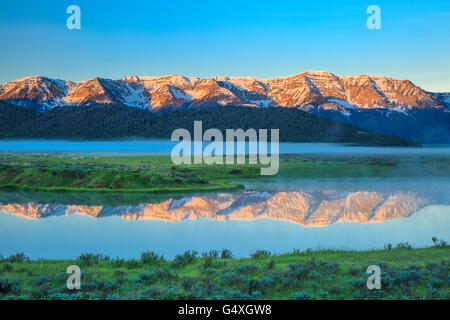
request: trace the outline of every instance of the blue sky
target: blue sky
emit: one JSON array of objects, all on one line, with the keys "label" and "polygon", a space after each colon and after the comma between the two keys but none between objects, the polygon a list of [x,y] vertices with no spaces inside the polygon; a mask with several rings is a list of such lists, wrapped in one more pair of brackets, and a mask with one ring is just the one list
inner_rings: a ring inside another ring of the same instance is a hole
[{"label": "blue sky", "polygon": [[[245,76],[268,77],[292,75],[305,70],[325,70],[339,75],[366,74],[379,74],[401,79],[408,79],[428,90],[435,91],[450,91],[450,1],[377,1],[267,1],[263,0],[191,1],[134,0],[130,1],[25,0],[21,1],[0,1],[0,35],[2,46],[0,53],[0,83],[31,75],[40,75],[76,81],[92,78],[97,76],[116,79],[129,75],[160,76],[170,74],[205,77],[218,76]],[[67,30],[66,25],[66,7],[76,3],[81,9],[81,30]],[[381,30],[368,30],[366,8],[374,3],[381,8]]]}]

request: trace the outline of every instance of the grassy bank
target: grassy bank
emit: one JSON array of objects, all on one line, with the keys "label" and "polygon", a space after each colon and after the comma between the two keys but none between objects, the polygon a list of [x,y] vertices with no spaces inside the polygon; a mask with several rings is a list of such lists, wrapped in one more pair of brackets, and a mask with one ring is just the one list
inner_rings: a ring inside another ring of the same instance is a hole
[{"label": "grassy bank", "polygon": [[[195,252],[189,251],[179,255],[172,260],[166,260],[161,256],[152,252],[143,253],[140,260],[111,259],[103,255],[84,254],[76,260],[53,261],[49,260],[30,260],[20,254],[5,258],[0,263],[0,299],[450,299],[449,282],[450,248],[437,241],[434,247],[413,249],[405,242],[393,247],[387,246],[385,250],[367,251],[340,251],[326,250],[301,252],[297,250],[284,255],[273,255],[263,250],[256,251],[248,258],[234,259],[230,250],[212,251],[199,255]],[[81,290],[76,291],[68,290],[66,284],[68,276],[66,270],[69,265],[79,265],[82,271]],[[366,270],[369,265],[378,265],[381,269],[381,290],[368,290],[366,286],[367,277]]]},{"label": "grassy bank", "polygon": [[276,176],[260,176],[261,165],[173,165],[169,156],[83,157],[33,156],[0,156],[0,189],[5,190],[52,191],[82,192],[161,193],[200,191],[232,190],[242,188],[242,185],[233,181],[266,180],[283,178],[294,179],[335,179],[388,178],[425,178],[429,177],[440,178],[450,178],[450,162],[447,156],[394,156],[308,155],[280,155],[280,170]]}]

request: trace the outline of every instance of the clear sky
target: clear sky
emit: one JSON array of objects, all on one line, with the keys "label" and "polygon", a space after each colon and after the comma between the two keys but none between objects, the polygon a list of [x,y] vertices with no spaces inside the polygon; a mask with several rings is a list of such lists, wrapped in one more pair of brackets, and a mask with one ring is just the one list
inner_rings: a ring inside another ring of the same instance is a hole
[{"label": "clear sky", "polygon": [[[89,79],[97,76],[115,79],[130,75],[160,76],[170,74],[205,77],[218,76],[252,76],[265,78],[291,75],[307,70],[325,70],[340,75],[365,74],[379,74],[400,79],[408,79],[427,90],[436,91],[450,91],[450,0],[404,1],[344,1],[304,1],[228,0],[224,1],[204,0],[180,1],[146,0],[110,1],[90,0],[21,0],[23,1],[0,1],[0,83],[31,75],[39,75],[76,81]],[[81,30],[70,30],[66,28],[67,6],[77,4],[81,9]],[[374,4],[381,8],[381,30],[370,30],[366,27],[367,7]]]}]

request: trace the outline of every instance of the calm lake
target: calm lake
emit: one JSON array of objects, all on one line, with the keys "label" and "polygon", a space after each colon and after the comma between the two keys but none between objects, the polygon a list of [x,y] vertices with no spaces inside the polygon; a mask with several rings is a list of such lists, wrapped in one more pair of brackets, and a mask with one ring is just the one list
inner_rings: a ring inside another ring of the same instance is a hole
[{"label": "calm lake", "polygon": [[[167,140],[133,140],[101,141],[79,141],[30,139],[24,140],[10,139],[12,140],[0,140],[0,154],[57,154],[68,155],[66,154],[105,156],[148,155],[170,155],[172,148],[178,143]],[[369,154],[410,154],[414,155],[427,154],[431,154],[450,155],[450,147],[446,145],[432,145],[420,148],[394,147],[378,147],[356,146],[342,144],[320,143],[279,143],[279,152],[285,154],[308,153],[346,153]],[[248,152],[248,143],[246,143],[246,149]],[[203,147],[209,143],[204,142]]]},{"label": "calm lake", "polygon": [[[326,180],[293,180],[283,179],[269,182],[245,182],[246,190],[230,193],[213,193],[173,196],[81,194],[63,194],[20,192],[0,192],[0,254],[9,255],[20,251],[33,258],[74,258],[85,252],[102,253],[115,257],[138,257],[144,251],[153,250],[169,258],[186,250],[204,251],[227,248],[237,257],[247,256],[257,248],[277,253],[289,252],[293,249],[342,248],[356,250],[382,248],[385,244],[406,241],[417,247],[432,245],[432,236],[450,241],[450,183],[449,179],[421,180],[414,179]],[[169,154],[173,143],[166,141],[101,142],[25,141],[0,141],[0,153],[35,153],[116,155],[157,154]],[[439,154],[450,155],[449,148],[436,147],[422,148],[377,148],[324,144],[280,144],[280,151],[286,153],[335,153],[382,154],[387,156],[399,153],[407,155]]]}]

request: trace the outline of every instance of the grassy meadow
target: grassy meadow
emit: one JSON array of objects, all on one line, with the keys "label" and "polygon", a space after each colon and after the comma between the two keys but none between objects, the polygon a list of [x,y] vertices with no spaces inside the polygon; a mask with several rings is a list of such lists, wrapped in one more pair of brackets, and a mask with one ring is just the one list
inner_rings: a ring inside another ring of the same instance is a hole
[{"label": "grassy meadow", "polygon": [[260,176],[261,165],[239,164],[227,165],[223,164],[205,165],[174,165],[169,156],[74,157],[52,156],[15,156],[5,155],[0,157],[0,189],[6,190],[68,191],[77,192],[170,193],[196,191],[210,191],[238,189],[244,187],[235,181],[282,179],[336,179],[387,178],[391,179],[402,178],[428,177],[441,178],[450,177],[450,163],[447,158],[440,156],[418,156],[414,157],[402,156],[385,157],[381,156],[321,155],[280,155],[280,169],[276,176]]},{"label": "grassy meadow", "polygon": [[[200,255],[192,250],[168,260],[154,252],[144,252],[139,259],[115,259],[99,254],[83,254],[75,260],[30,260],[21,253],[1,260],[0,265],[0,299],[142,299],[296,299],[300,300],[319,299],[450,299],[449,281],[450,247],[437,239],[434,247],[413,249],[407,242],[386,246],[384,250],[348,251],[320,250],[293,251],[282,255],[275,255],[263,250],[254,251],[249,258],[234,259],[232,252],[226,249],[220,251],[212,250]],[[368,276],[366,272],[368,265],[378,265],[381,269],[381,290],[368,290],[366,286]],[[65,270],[71,265],[81,266],[81,290],[69,290],[66,285],[69,275]]]}]

